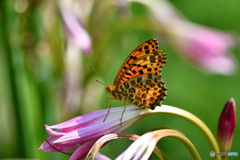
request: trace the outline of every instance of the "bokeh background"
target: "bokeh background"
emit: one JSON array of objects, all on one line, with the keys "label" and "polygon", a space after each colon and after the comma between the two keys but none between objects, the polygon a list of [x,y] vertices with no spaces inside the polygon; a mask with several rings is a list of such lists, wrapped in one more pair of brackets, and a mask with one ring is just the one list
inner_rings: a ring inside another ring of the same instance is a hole
[{"label": "bokeh background", "polygon": [[[239,105],[240,101],[240,71],[238,66],[240,59],[239,51],[240,17],[239,10],[240,2],[236,0],[227,1],[211,0],[194,1],[182,0],[173,0],[169,1],[153,0],[145,2],[141,1],[127,1],[123,0],[115,1],[105,0],[99,1],[63,0],[55,1],[33,0],[0,0],[0,7],[0,140],[0,159],[68,159],[69,156],[59,153],[47,153],[38,149],[48,136],[43,124],[53,125],[85,113],[105,108],[107,95],[103,84],[97,83],[96,79],[102,81],[89,66],[92,65],[108,84],[112,84],[119,68],[128,55],[139,45],[146,40],[154,38],[158,40],[161,49],[166,52],[167,62],[163,67],[162,76],[163,80],[166,84],[168,96],[163,104],[171,105],[188,111],[196,115],[208,126],[216,137],[217,131],[218,119],[226,101],[233,97],[236,102],[237,123],[231,151],[240,153]],[[206,139],[199,129],[184,119],[169,115],[152,115],[142,119],[124,132],[141,135],[156,128],[169,127],[179,130],[189,138],[197,149],[202,159],[211,159],[209,155],[211,149]],[[169,159],[193,159],[184,145],[172,138],[164,138],[158,143],[158,147],[165,152]],[[112,141],[101,149],[102,153],[114,158],[127,148],[132,141],[122,139]],[[122,106],[116,100],[111,107]],[[229,159],[236,159],[236,157],[229,157]]]}]

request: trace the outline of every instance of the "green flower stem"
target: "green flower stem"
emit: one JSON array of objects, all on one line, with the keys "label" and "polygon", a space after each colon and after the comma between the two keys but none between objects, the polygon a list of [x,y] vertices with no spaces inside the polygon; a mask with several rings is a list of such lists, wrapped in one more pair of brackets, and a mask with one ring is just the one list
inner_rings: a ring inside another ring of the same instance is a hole
[{"label": "green flower stem", "polygon": [[163,130],[159,130],[153,131],[157,133],[159,141],[161,138],[168,137],[172,137],[177,139],[181,141],[189,150],[195,160],[201,160],[200,156],[197,151],[196,149],[189,139],[181,133],[175,130],[169,129],[161,129]]},{"label": "green flower stem", "polygon": [[[210,144],[212,151],[216,152],[220,152],[220,150],[217,142],[214,136],[208,127],[197,117],[189,112],[186,111],[179,108],[174,107],[166,105],[162,105],[161,107],[157,107],[153,110],[150,110],[151,114],[152,113],[160,114],[158,113],[165,114],[170,114],[178,116],[183,118],[191,122],[199,128],[203,133],[206,137],[208,141]],[[221,157],[219,156],[214,156],[215,160],[221,160]]]}]

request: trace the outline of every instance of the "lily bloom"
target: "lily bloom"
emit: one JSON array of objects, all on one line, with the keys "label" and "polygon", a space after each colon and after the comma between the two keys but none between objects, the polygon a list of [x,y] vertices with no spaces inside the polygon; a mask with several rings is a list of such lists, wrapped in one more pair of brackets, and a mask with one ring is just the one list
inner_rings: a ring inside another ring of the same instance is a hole
[{"label": "lily bloom", "polygon": [[177,139],[181,141],[189,150],[192,154],[195,160],[196,159],[200,159],[200,157],[192,143],[181,133],[175,130],[169,129],[163,129],[159,130],[153,131],[146,133],[140,137],[140,136],[134,134],[122,133],[118,133],[108,134],[98,139],[92,148],[89,152],[88,156],[92,159],[96,159],[96,157],[99,153],[99,149],[105,144],[114,139],[123,138],[132,139],[130,140],[135,140],[122,154],[118,156],[115,160],[120,160],[125,159],[123,160],[136,159],[149,159],[153,151],[155,152],[160,159],[167,159],[166,155],[158,148],[156,146],[159,140],[165,137],[172,137]]},{"label": "lily bloom", "polygon": [[142,0],[127,0],[133,2],[138,2],[144,4],[148,9],[151,15],[151,18],[154,18],[155,25],[158,29],[155,30],[158,32],[163,33],[164,37],[168,40],[181,56],[195,66],[204,71],[210,73],[228,75],[232,74],[236,68],[236,60],[231,52],[231,48],[236,43],[232,35],[228,33],[219,30],[189,22],[171,3],[165,0],[150,0],[146,1]]},{"label": "lily bloom", "polygon": [[160,159],[167,159],[166,155],[159,149],[156,146],[159,140],[165,137],[171,137],[175,138],[179,140],[188,148],[192,155],[194,159],[200,159],[200,157],[197,151],[191,141],[186,138],[183,134],[175,130],[169,129],[162,129],[160,130],[152,131],[144,134],[130,145],[123,153],[116,158],[116,160],[129,159],[149,159],[153,151],[157,154]]},{"label": "lily bloom", "polygon": [[50,126],[46,125],[46,130],[50,137],[41,145],[40,149],[47,152],[70,152],[75,151],[75,153],[71,156],[76,157],[82,157],[86,156],[89,150],[97,139],[106,134],[123,132],[125,130],[137,121],[148,114],[150,110],[140,109],[134,106],[127,106],[127,107],[121,121],[121,115],[124,109],[124,107],[111,108],[109,113],[105,121],[103,121],[106,116],[108,109],[101,110],[85,114],[74,118],[65,122],[56,125]]},{"label": "lily bloom", "polygon": [[79,1],[70,0],[64,1],[66,0],[60,0],[59,3],[60,10],[63,29],[65,34],[67,43],[66,47],[64,60],[65,62],[65,85],[64,89],[61,94],[64,95],[64,106],[65,106],[63,111],[68,118],[75,113],[79,106],[83,96],[83,82],[84,78],[82,75],[83,70],[82,63],[82,56],[91,54],[92,50],[92,41],[90,36],[86,28],[86,22],[83,17],[88,17],[82,9],[83,5],[79,4]]},{"label": "lily bloom", "polygon": [[85,23],[82,17],[79,16],[80,13],[81,15],[81,7],[82,6],[78,7],[78,14],[74,13],[74,7],[79,6],[79,4],[74,4],[73,1],[65,1],[61,0],[60,2],[60,6],[62,18],[62,20],[65,31],[67,37],[68,43],[74,43],[85,55],[89,55],[91,53],[92,49],[92,41],[90,36],[86,29]]},{"label": "lily bloom", "polygon": [[223,109],[219,119],[218,130],[218,132],[217,137],[221,153],[222,152],[229,152],[231,147],[233,137],[236,124],[236,113],[235,102],[233,98],[232,98],[228,101],[227,101]]},{"label": "lily bloom", "polygon": [[230,49],[233,45],[233,38],[229,34],[216,30],[206,27],[190,23],[178,21],[175,25],[179,27],[178,29],[173,27],[175,34],[171,37],[173,40],[173,44],[178,50],[184,58],[188,60],[193,64],[203,70],[209,73],[214,73],[228,75],[232,74],[234,72],[236,65],[236,61],[231,53]]}]

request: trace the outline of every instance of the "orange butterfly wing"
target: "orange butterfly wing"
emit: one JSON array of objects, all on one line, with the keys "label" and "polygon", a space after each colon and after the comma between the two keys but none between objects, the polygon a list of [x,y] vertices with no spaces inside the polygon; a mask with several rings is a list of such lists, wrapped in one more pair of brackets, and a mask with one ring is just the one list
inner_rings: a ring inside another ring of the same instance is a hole
[{"label": "orange butterfly wing", "polygon": [[163,82],[162,81],[160,77],[158,77],[154,74],[148,73],[149,74],[144,74],[131,79],[126,81],[125,82],[120,84],[118,90],[121,91],[125,101],[141,108],[149,108],[153,109],[158,105],[160,106],[162,101],[163,101],[166,96],[166,92],[165,83]]},{"label": "orange butterfly wing", "polygon": [[159,50],[158,42],[156,40],[152,39],[143,43],[136,48],[128,57],[124,62],[120,68],[117,74],[113,85],[115,85],[118,89],[119,84],[123,82],[143,74],[151,73],[156,75],[160,77],[161,76],[160,74],[162,66],[166,63],[166,57],[164,52]]},{"label": "orange butterfly wing", "polygon": [[166,91],[165,84],[161,78],[161,70],[162,66],[166,63],[166,56],[164,52],[159,50],[158,44],[156,40],[152,39],[143,43],[134,50],[128,57],[122,65],[118,72],[114,82],[113,86],[109,85],[105,86],[107,92],[111,94],[114,98],[119,100],[128,102],[132,104],[141,108],[149,108],[153,109],[163,101],[166,96]]}]

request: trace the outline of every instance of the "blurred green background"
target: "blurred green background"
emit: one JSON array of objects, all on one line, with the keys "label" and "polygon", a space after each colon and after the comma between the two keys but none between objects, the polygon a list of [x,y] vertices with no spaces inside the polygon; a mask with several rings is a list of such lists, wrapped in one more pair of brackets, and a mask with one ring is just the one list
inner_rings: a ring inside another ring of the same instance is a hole
[{"label": "blurred green background", "polygon": [[[147,12],[144,6],[136,3],[127,6],[127,11],[120,9],[113,5],[111,1],[79,1],[83,8],[92,5],[91,9],[88,13],[88,19],[84,18],[87,30],[92,40],[92,52],[85,54],[80,50],[72,50],[66,37],[59,6],[60,1],[29,0],[1,0],[0,5],[0,123],[1,128],[0,137],[0,159],[68,159],[69,156],[58,153],[47,153],[38,149],[48,136],[45,130],[44,124],[53,125],[85,113],[105,108],[106,104],[106,98],[110,96],[106,92],[104,86],[94,80],[99,79],[89,66],[92,65],[108,84],[112,84],[120,66],[133,49],[146,40],[154,38],[159,41],[160,48],[166,52],[167,62],[163,67],[162,76],[163,80],[166,84],[168,96],[163,104],[179,107],[196,115],[209,127],[215,136],[217,132],[218,119],[226,101],[233,97],[236,103],[237,124],[231,151],[240,153],[240,131],[238,123],[240,119],[238,106],[240,102],[240,71],[238,67],[234,74],[228,76],[205,73],[185,61],[173,47],[165,40],[163,35],[156,32],[156,28],[152,27],[146,20]],[[171,2],[189,21],[230,32],[236,36],[237,44],[232,51],[238,63],[240,59],[239,51],[240,17],[239,10],[240,2],[236,0],[227,1],[209,0],[196,1],[180,0],[182,1],[172,0]],[[185,120],[178,117],[167,115],[152,115],[142,119],[124,132],[141,135],[158,127],[171,127],[180,131],[190,139],[197,149],[202,159],[210,159],[209,153],[211,149],[206,139],[200,130]],[[184,145],[175,139],[169,138],[164,138],[157,144],[170,159],[193,159]],[[113,158],[120,154],[132,141],[119,139],[113,141],[100,150],[106,155]],[[111,107],[122,106],[116,100]],[[128,14],[131,14],[132,22],[128,18]],[[236,157],[229,157],[229,159],[236,159]],[[69,56],[72,51],[73,55]]]}]

